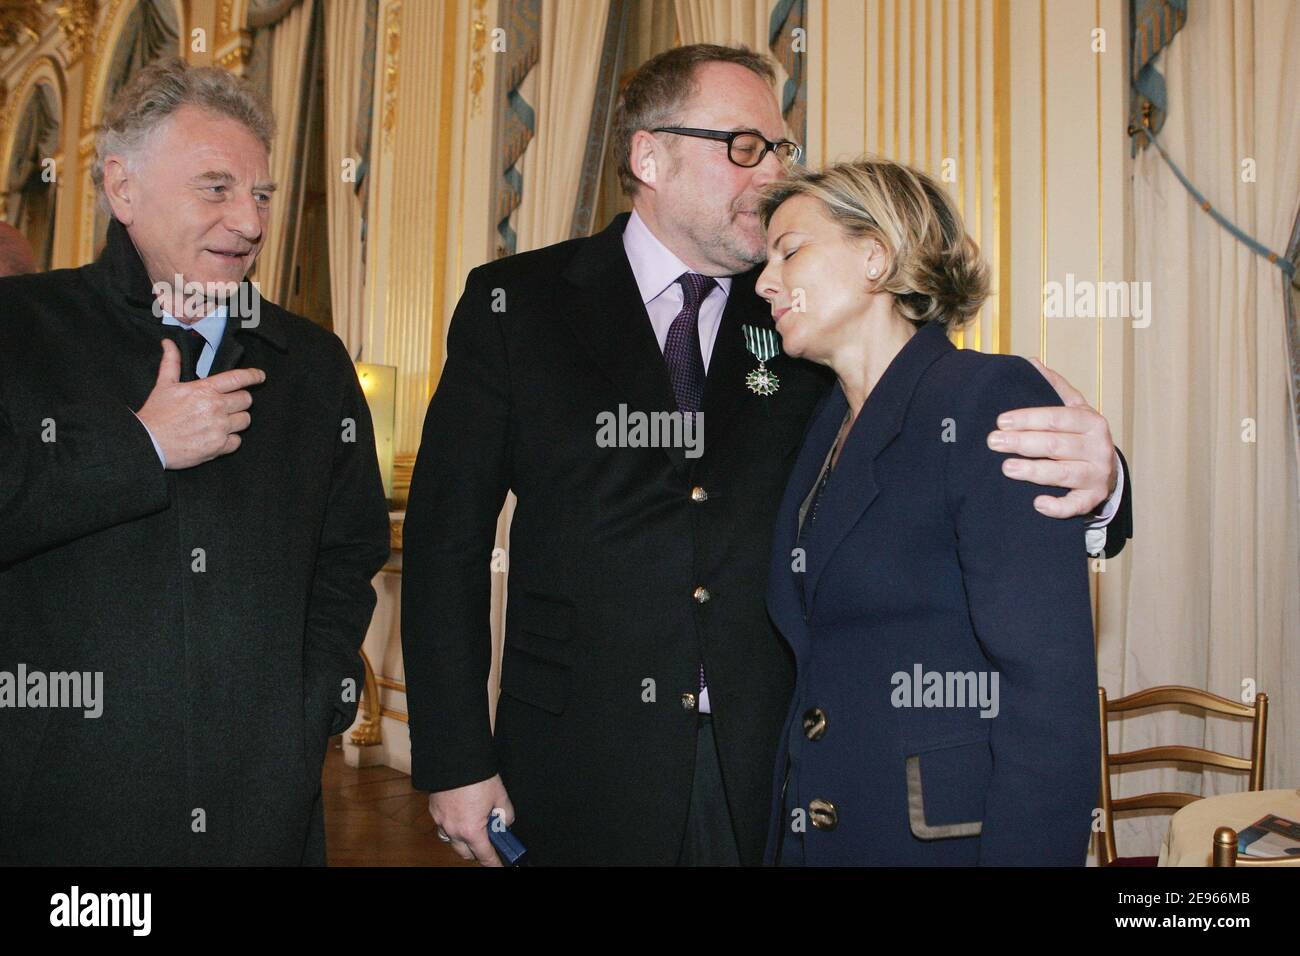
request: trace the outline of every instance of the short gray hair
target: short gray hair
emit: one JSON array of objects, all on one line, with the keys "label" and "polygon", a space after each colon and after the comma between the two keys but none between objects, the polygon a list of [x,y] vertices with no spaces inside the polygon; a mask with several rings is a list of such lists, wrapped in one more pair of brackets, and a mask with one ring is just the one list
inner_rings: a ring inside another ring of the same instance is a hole
[{"label": "short gray hair", "polygon": [[138,158],[141,147],[150,136],[182,106],[191,105],[232,119],[244,125],[269,152],[275,132],[275,120],[266,97],[248,82],[223,69],[215,67],[191,67],[177,57],[169,57],[150,64],[138,71],[116,95],[107,110],[96,135],[96,156],[90,172],[98,200],[105,212],[110,212],[104,190],[104,162],[109,154],[119,154],[127,157],[129,162]]}]

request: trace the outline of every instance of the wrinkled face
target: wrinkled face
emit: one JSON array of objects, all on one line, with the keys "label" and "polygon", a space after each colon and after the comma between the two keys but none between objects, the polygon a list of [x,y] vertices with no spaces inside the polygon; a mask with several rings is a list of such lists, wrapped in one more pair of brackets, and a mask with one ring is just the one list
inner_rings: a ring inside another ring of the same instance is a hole
[{"label": "wrinkled face", "polygon": [[[759,189],[786,172],[776,154],[769,152],[756,167],[744,168],[729,161],[726,142],[666,133],[653,133],[656,143],[651,200],[656,218],[682,256],[710,268],[710,274],[725,275],[744,272],[763,261],[766,254],[764,233],[755,211]],[[713,61],[696,68],[697,90],[672,125],[726,131],[743,129],[757,131],[774,143],[785,138],[783,117],[772,89],[759,76],[736,64]]]},{"label": "wrinkled face", "polygon": [[883,248],[875,240],[850,238],[828,215],[821,200],[807,195],[795,195],[780,205],[769,222],[768,261],[756,284],[756,292],[770,304],[784,352],[827,364],[840,345],[850,340],[874,296],[868,270],[874,267],[883,275],[886,260]]},{"label": "wrinkled face", "polygon": [[134,170],[108,156],[105,165],[105,188],[115,216],[126,226],[153,282],[173,284],[178,273],[185,283],[237,283],[247,274],[262,247],[274,184],[270,182],[268,153],[256,136],[240,122],[187,104],[179,109],[144,141]]}]

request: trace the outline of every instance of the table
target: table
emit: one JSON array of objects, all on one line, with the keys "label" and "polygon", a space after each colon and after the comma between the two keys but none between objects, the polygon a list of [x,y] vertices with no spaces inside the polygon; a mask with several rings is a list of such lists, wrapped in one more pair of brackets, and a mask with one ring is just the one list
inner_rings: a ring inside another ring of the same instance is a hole
[{"label": "table", "polygon": [[1180,866],[1211,867],[1214,831],[1221,826],[1228,826],[1239,832],[1268,814],[1274,814],[1292,820],[1300,820],[1300,789],[1275,789],[1226,794],[1204,798],[1179,810],[1172,816],[1168,833],[1159,855],[1158,866]]}]

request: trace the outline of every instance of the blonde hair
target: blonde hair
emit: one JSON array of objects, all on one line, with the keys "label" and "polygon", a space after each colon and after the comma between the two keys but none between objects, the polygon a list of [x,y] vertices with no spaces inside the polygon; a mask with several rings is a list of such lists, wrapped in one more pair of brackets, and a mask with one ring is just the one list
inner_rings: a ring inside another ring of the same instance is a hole
[{"label": "blonde hair", "polygon": [[893,294],[898,313],[918,326],[933,320],[950,329],[959,328],[975,316],[988,294],[989,271],[946,190],[930,176],[903,164],[872,157],[861,157],[854,161],[834,164],[816,172],[800,166],[786,179],[774,181],[765,187],[757,209],[765,229],[779,206],[795,195],[806,195],[820,200],[830,218],[850,237],[878,240],[889,255],[889,266],[875,288]]}]

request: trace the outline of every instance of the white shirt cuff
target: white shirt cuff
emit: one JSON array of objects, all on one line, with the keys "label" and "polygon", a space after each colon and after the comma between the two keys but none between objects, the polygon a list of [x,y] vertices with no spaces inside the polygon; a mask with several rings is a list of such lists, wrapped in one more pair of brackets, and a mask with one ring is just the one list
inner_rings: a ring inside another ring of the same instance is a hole
[{"label": "white shirt cuff", "polygon": [[1122,463],[1117,452],[1114,452],[1115,466],[1117,477],[1115,489],[1098,514],[1089,522],[1088,529],[1103,529],[1113,520],[1119,509],[1123,494],[1125,477]]},{"label": "white shirt cuff", "polygon": [[1089,524],[1085,532],[1085,545],[1087,553],[1091,555],[1098,555],[1104,552],[1107,539],[1107,527],[1118,512],[1124,489],[1124,471],[1122,462],[1115,451],[1115,465],[1117,476],[1115,491],[1105,503],[1101,511]]},{"label": "white shirt cuff", "polygon": [[164,470],[167,468],[166,463],[165,456],[158,442],[151,432],[137,414],[137,419],[145,429],[152,443],[156,453]]}]

